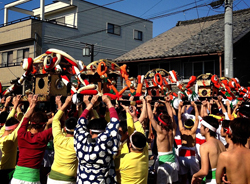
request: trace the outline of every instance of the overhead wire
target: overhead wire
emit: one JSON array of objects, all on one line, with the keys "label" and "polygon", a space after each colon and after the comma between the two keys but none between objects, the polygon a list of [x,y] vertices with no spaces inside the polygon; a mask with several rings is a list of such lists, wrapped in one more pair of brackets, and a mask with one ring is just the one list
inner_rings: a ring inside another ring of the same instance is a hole
[{"label": "overhead wire", "polygon": [[250,8],[249,5],[244,1],[246,0],[243,0],[244,4],[249,8]]},{"label": "overhead wire", "polygon": [[[106,28],[104,29],[103,29],[87,33],[80,34],[78,35],[65,38],[61,38],[54,40],[53,40],[47,43],[52,43],[60,41],[76,39],[82,37],[88,36],[94,34],[100,33],[109,30]],[[201,7],[205,6],[204,4],[202,5],[200,5],[185,9],[186,10],[181,10],[174,12],[169,13],[167,14],[159,15],[154,17],[148,18],[148,20],[152,20],[160,18],[169,16],[180,13],[184,11],[187,11],[193,9],[197,7]],[[146,20],[137,20],[135,21],[130,22],[120,25],[120,27],[126,27],[136,23],[138,23]]]},{"label": "overhead wire", "polygon": [[[109,5],[114,4],[125,0],[116,0],[118,1],[114,1],[103,5],[99,5],[95,4],[93,4],[97,6],[95,7],[84,10],[76,12],[77,13],[81,13],[91,10],[104,7]],[[14,29],[17,29],[22,28],[28,26],[29,26],[40,23],[41,22],[35,22],[37,23],[32,23],[27,25],[21,26],[11,29],[3,31],[0,32],[1,33],[11,31]]]}]

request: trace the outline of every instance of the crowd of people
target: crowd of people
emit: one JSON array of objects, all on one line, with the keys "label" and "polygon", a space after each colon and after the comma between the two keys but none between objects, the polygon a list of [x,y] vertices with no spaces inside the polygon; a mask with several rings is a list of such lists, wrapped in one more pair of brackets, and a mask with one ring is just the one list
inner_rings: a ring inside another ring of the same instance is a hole
[{"label": "crowd of people", "polygon": [[[105,94],[101,97],[97,95],[84,95],[81,103],[72,104],[72,95],[65,98],[61,96],[55,97],[56,107],[53,111],[49,104],[38,103],[38,95],[29,93],[27,102],[21,101],[21,95],[10,96],[1,98],[0,119],[0,183],[7,184],[75,184],[122,183],[145,184],[149,183],[166,184],[171,183],[190,184],[211,183],[250,184],[250,162],[248,158],[250,154],[250,108],[249,103],[239,101],[234,107],[227,99],[220,95],[210,99],[205,99],[197,104],[193,101],[186,105],[181,101],[177,109],[172,106],[171,100],[168,96],[161,100],[153,101],[151,96],[142,96],[135,102],[134,98],[130,97],[129,101],[124,100],[112,101]],[[149,166],[149,159],[154,163]]]}]

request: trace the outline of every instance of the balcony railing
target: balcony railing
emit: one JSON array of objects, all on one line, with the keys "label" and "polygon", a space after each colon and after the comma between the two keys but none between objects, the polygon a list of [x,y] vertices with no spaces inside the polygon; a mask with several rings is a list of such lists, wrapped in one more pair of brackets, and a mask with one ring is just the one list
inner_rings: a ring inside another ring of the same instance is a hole
[{"label": "balcony railing", "polygon": [[[2,24],[0,24],[0,28],[3,27],[17,23],[28,20],[32,19],[35,20],[41,20],[40,17],[33,16],[30,16],[26,17],[12,21]],[[44,22],[46,22],[54,24],[63,26],[72,28],[76,28],[76,26],[74,25],[69,24],[55,21],[56,20],[46,20],[48,19],[44,20]]]},{"label": "balcony railing", "polygon": [[26,17],[19,19],[9,22],[2,24],[0,24],[0,27],[2,27],[17,23],[28,20],[32,19],[36,20],[40,20],[40,17],[31,16],[27,16],[29,17]]},{"label": "balcony railing", "polygon": [[10,67],[17,66],[21,66],[21,62],[17,62],[13,63],[7,63],[9,64],[3,63],[5,64],[1,63],[0,64],[0,68]]}]

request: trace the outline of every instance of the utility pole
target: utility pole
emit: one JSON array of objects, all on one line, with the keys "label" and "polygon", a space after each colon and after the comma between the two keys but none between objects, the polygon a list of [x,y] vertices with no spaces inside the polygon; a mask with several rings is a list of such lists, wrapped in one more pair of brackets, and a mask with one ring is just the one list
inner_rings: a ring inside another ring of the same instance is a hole
[{"label": "utility pole", "polygon": [[224,76],[226,77],[233,78],[234,73],[233,70],[233,26],[233,10],[232,3],[233,5],[233,0],[225,0],[225,6],[224,25]]}]

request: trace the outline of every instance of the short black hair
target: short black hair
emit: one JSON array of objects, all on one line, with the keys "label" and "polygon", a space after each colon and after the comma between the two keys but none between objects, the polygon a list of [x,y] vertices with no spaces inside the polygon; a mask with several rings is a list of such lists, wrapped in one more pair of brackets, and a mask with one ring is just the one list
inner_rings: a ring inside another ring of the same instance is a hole
[{"label": "short black hair", "polygon": [[[204,122],[205,121],[213,127],[217,129],[218,129],[219,125],[218,120],[215,118],[211,116],[206,116],[204,117],[203,118]],[[216,137],[216,132],[213,131],[209,129],[210,136],[215,137]],[[203,125],[206,129],[207,127]]]},{"label": "short black hair", "polygon": [[[184,123],[186,129],[188,129],[188,130],[192,129],[192,128],[194,125],[194,121],[191,119],[186,119]],[[187,128],[186,126],[190,127],[191,128]]]},{"label": "short black hair", "polygon": [[90,131],[90,129],[101,130],[105,130],[105,129],[107,125],[107,121],[103,118],[97,118],[99,119],[94,119],[90,120],[88,124],[87,123],[87,127]]},{"label": "short black hair", "polygon": [[6,121],[5,126],[11,126],[19,123],[19,122],[16,118],[12,117],[10,118]]},{"label": "short black hair", "polygon": [[31,115],[30,121],[33,122],[37,124],[46,123],[48,120],[48,118],[45,112],[39,111],[35,112]]},{"label": "short black hair", "polygon": [[121,120],[119,126],[120,127],[121,127],[123,133],[126,133],[128,130],[127,125],[127,121],[125,120]]},{"label": "short black hair", "polygon": [[170,116],[166,113],[163,113],[159,115],[161,120],[167,124],[167,126],[165,126],[165,125],[161,123],[161,126],[167,131],[172,130],[173,129],[172,125],[172,121]]},{"label": "short black hair", "polygon": [[[77,124],[77,119],[75,117],[72,117],[68,118],[65,122],[65,127],[68,129],[75,129],[75,128]],[[66,130],[67,133],[69,134],[73,134],[73,132],[70,132]]]},{"label": "short black hair", "polygon": [[132,136],[131,138],[134,146],[140,149],[141,150],[146,146],[146,142],[147,140],[145,136],[145,135],[140,132],[135,132],[135,133],[130,136]]},{"label": "short black hair", "polygon": [[231,121],[229,120],[223,120],[222,123],[222,127],[224,128],[228,128]]},{"label": "short black hair", "polygon": [[246,118],[236,118],[230,123],[230,127],[232,131],[231,140],[232,140],[234,144],[239,144],[245,146],[245,145],[247,142],[247,140],[250,136],[250,120]]},{"label": "short black hair", "polygon": [[[35,112],[31,115],[30,121],[34,123],[35,124],[31,124],[31,128],[33,128],[37,130],[43,128],[46,123],[47,121],[48,123],[48,118],[45,112],[39,111]],[[43,123],[45,124],[42,124]]]},{"label": "short black hair", "polygon": [[239,109],[239,113],[243,114],[246,118],[250,118],[250,107],[246,106],[241,106]]},{"label": "short black hair", "polygon": [[4,111],[0,113],[0,123],[5,123],[8,116],[8,112]]},{"label": "short black hair", "polygon": [[215,115],[219,113],[219,110],[217,105],[216,104],[212,104],[211,109],[211,114],[214,114]]}]

